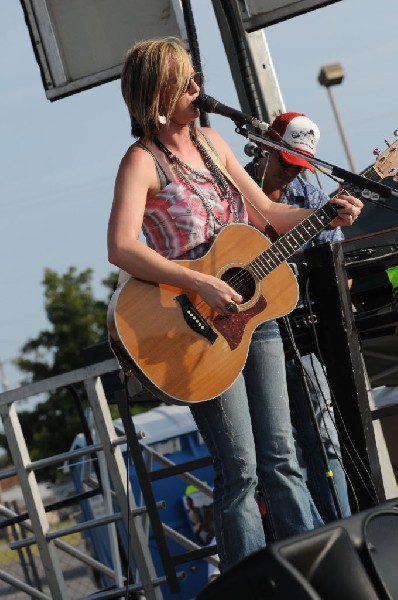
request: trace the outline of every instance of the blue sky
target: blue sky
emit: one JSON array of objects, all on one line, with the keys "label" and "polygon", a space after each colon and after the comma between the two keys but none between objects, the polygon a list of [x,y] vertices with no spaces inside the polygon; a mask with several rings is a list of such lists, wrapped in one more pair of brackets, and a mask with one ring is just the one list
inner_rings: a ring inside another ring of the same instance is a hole
[{"label": "blue sky", "polygon": [[[0,4],[0,34],[2,41],[0,60],[0,82],[1,162],[0,195],[1,209],[0,232],[1,266],[0,358],[9,388],[17,387],[20,375],[11,363],[23,344],[48,326],[43,305],[42,277],[46,267],[63,274],[71,265],[79,269],[94,268],[96,296],[106,297],[99,281],[111,271],[106,252],[106,231],[115,175],[120,159],[131,142],[128,116],[121,97],[118,80],[52,103],[46,98],[19,2],[15,0],[2,0]],[[332,5],[267,28],[265,32],[286,109],[308,114],[321,128],[318,159],[349,169],[325,88],[319,85],[317,78],[321,66],[338,62],[344,67],[345,78],[342,84],[334,89],[334,95],[356,167],[359,171],[374,163],[373,148],[385,148],[385,140],[393,142],[398,128],[398,86],[396,74],[398,3],[394,0],[343,0]],[[191,0],[197,29],[207,93],[226,104],[240,108],[210,0]],[[235,133],[233,122],[220,116],[212,116],[211,123],[226,139],[242,162],[245,139]],[[322,179],[325,191],[331,192],[336,186]]]}]

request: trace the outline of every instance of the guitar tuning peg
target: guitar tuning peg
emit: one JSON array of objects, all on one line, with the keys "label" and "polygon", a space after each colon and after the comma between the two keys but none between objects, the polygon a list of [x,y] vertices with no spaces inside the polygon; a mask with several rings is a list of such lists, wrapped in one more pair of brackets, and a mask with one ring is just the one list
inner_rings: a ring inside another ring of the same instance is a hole
[{"label": "guitar tuning peg", "polygon": [[380,150],[377,148],[376,147],[373,151],[373,155],[378,156],[380,154]]},{"label": "guitar tuning peg", "polygon": [[398,129],[396,131],[395,129],[393,133],[395,137],[398,137]]}]

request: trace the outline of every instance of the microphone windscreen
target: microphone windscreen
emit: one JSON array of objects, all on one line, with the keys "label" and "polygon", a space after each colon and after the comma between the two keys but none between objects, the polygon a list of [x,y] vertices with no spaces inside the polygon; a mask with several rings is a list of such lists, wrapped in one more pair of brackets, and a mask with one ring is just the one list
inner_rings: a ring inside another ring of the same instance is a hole
[{"label": "microphone windscreen", "polygon": [[256,143],[251,141],[244,146],[244,152],[247,156],[251,157],[258,156],[258,154],[260,150]]},{"label": "microphone windscreen", "polygon": [[217,104],[217,100],[205,94],[201,94],[195,99],[194,103],[196,107],[205,112],[211,112],[214,110],[214,106]]}]

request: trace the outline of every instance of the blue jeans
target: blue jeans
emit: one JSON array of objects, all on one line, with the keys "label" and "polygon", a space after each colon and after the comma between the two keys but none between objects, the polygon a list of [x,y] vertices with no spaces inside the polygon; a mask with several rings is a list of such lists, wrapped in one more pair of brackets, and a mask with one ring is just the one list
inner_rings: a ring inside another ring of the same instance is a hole
[{"label": "blue jeans", "polygon": [[300,464],[307,469],[308,488],[325,523],[339,518],[326,475],[326,470],[331,471],[343,518],[351,515],[348,497],[346,480],[341,463],[341,455],[340,444],[334,422],[332,409],[326,405],[330,398],[329,387],[322,366],[314,353],[301,357],[301,362],[304,368],[307,384],[328,463],[328,469],[324,464],[319,446],[319,442],[312,423],[306,395],[299,370],[294,360],[287,360],[286,365],[287,382],[290,404],[292,423],[295,429]]},{"label": "blue jeans", "polygon": [[201,434],[212,456],[215,470],[214,493],[214,514],[217,545],[222,571],[254,552],[265,546],[264,529],[255,496],[255,489],[259,478],[263,486],[270,528],[275,539],[281,539],[307,531],[323,523],[306,486],[297,460],[288,400],[284,353],[277,322],[271,321],[257,328],[253,335],[244,372],[220,398],[191,406],[191,411]]}]

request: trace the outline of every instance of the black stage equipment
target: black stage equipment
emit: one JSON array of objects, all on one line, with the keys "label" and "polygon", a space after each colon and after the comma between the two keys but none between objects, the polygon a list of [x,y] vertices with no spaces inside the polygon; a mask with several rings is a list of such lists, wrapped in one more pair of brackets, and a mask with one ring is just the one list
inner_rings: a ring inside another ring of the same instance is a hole
[{"label": "black stage equipment", "polygon": [[299,536],[292,537],[284,541],[274,543],[265,549],[252,554],[222,574],[199,593],[195,600],[245,599],[258,600],[382,600],[398,599],[398,571],[396,565],[396,558],[398,554],[398,499],[394,499],[373,508]]},{"label": "black stage equipment", "polygon": [[[86,366],[92,365],[106,360],[113,359],[114,355],[110,347],[108,340],[102,340],[97,343],[83,349],[83,358]],[[109,403],[112,404],[118,402],[114,395],[120,393],[124,394],[124,384],[120,377],[120,371],[116,368],[115,371],[101,376],[101,380],[103,385],[105,394]]]}]

